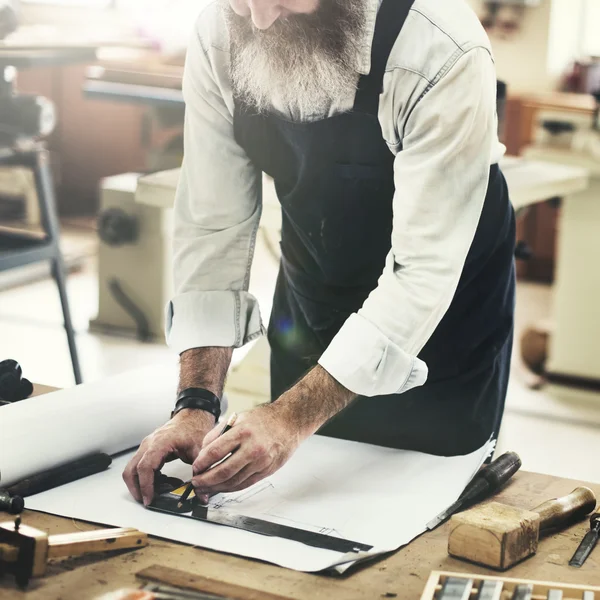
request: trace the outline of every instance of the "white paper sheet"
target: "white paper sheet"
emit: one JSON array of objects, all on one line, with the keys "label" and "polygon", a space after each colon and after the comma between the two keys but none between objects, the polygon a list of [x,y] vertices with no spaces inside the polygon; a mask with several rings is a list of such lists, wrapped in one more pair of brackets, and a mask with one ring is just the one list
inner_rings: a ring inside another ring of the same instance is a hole
[{"label": "white paper sheet", "polygon": [[[337,566],[341,573],[357,559],[397,549],[425,531],[426,524],[455,500],[483,462],[490,449],[485,448],[465,457],[445,458],[315,436],[305,442],[287,464],[276,474],[244,492],[212,498],[213,507],[306,529],[324,532],[374,546],[373,550],[359,557],[310,547],[297,542],[270,537],[147,510],[130,498],[121,479],[121,473],[131,454],[119,457],[108,471],[27,499],[27,505],[34,510],[116,526],[135,527],[149,534],[206,548],[263,560],[296,570],[314,572]],[[165,473],[185,479],[190,476],[190,466],[174,463],[164,469]]]},{"label": "white paper sheet", "polygon": [[[425,530],[427,523],[455,500],[489,453],[491,444],[468,456],[445,458],[314,436],[303,444],[289,462],[276,474],[245,492],[215,497],[212,506],[246,515],[328,533],[374,546],[369,555],[393,550],[407,543]],[[93,452],[117,453],[136,447],[143,438],[168,419],[173,403],[177,374],[176,365],[161,368],[150,367],[98,382],[50,394],[0,409],[0,485],[7,486],[29,475]],[[132,452],[117,458],[107,471],[27,499],[27,508],[114,526],[136,527],[149,534],[216,550],[260,559],[301,571],[319,571],[333,566],[342,571],[359,557],[313,548],[299,543],[150,511],[139,505],[128,495],[121,474]],[[178,462],[167,466],[163,472],[185,479],[191,475],[191,468]]]}]

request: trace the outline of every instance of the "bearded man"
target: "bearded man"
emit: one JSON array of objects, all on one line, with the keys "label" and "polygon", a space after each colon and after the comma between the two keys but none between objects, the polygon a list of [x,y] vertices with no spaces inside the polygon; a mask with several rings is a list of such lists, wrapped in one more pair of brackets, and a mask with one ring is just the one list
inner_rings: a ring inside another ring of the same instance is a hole
[{"label": "bearded man", "polygon": [[[123,475],[133,496],[147,504],[152,500],[154,473],[174,457],[193,464],[196,495],[206,500],[209,494],[242,490],[281,468],[301,442],[315,433],[386,446],[452,456],[473,451],[498,433],[506,394],[512,341],[514,302],[514,216],[498,161],[505,152],[497,137],[495,69],[487,35],[464,0],[214,0],[200,15],[189,51],[184,80],[186,106],[185,155],[175,206],[175,295],[169,307],[168,343],[181,355],[180,392],[172,420],[145,440]],[[261,210],[261,172],[273,177],[282,209],[281,263],[268,332],[271,353],[272,402],[243,414],[225,436],[215,424],[232,351],[263,334],[263,326],[255,298],[248,293],[249,274]]]}]

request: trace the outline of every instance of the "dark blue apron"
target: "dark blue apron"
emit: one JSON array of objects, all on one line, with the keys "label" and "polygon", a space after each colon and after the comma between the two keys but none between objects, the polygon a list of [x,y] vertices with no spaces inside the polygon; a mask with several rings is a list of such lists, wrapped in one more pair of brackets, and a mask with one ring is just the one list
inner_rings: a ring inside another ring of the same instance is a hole
[{"label": "dark blue apron", "polygon": [[[360,79],[353,111],[312,122],[292,122],[274,114],[258,114],[237,100],[234,121],[235,138],[256,166],[273,178],[282,209],[282,257],[268,334],[271,351],[271,390],[274,401],[313,367],[348,317],[359,309],[376,285],[391,247],[394,188],[393,156],[383,138],[378,117],[379,98],[388,57],[412,5],[412,0],[384,0],[379,10],[373,43],[371,72]],[[444,455],[466,454],[480,446],[499,430],[508,380],[513,331],[515,222],[505,180],[496,164],[490,170],[488,190],[480,220],[454,299],[446,314],[419,356],[430,367],[427,384],[403,394],[372,398],[360,398],[321,429],[322,434],[398,448],[412,449]],[[402,319],[402,306],[398,306],[398,316]]]}]

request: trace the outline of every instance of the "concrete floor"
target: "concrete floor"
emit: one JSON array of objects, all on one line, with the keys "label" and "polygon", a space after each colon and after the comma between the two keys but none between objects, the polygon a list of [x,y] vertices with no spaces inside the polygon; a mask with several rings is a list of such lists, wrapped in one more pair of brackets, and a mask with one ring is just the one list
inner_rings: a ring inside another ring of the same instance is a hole
[{"label": "concrete floor", "polygon": [[[526,386],[530,378],[516,351],[504,423],[499,442],[499,450],[513,449],[521,455],[525,469],[577,479],[600,482],[600,463],[594,459],[595,451],[600,445],[600,395],[549,388],[533,391]],[[71,386],[73,382],[66,341],[62,326],[60,304],[52,280],[45,279],[0,292],[0,359],[15,358],[22,363],[25,375],[33,381],[60,387]],[[94,260],[90,259],[83,270],[70,276],[68,284],[83,373],[87,382],[141,366],[177,360],[175,356],[161,343],[140,343],[135,340],[102,335],[88,330],[88,321],[97,315],[97,285]],[[244,365],[230,380],[233,400],[239,406],[248,406],[267,391],[266,348],[264,343],[253,350]],[[551,311],[551,287],[523,283],[518,286],[517,315],[517,338],[525,326],[549,318]],[[253,279],[254,292],[263,305],[268,304],[276,266],[266,260],[267,266]],[[249,394],[240,389],[250,371],[258,389]]]}]

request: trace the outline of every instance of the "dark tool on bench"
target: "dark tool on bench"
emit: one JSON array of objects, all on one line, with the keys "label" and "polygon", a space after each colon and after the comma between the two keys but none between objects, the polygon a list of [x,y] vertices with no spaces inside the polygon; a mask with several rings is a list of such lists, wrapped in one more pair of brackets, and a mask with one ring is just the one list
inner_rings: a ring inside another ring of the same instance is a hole
[{"label": "dark tool on bench", "polygon": [[578,568],[582,567],[584,563],[596,546],[600,535],[600,513],[596,513],[590,517],[590,523],[591,527],[589,532],[585,536],[571,560],[568,565]]},{"label": "dark tool on bench", "polygon": [[463,510],[499,491],[512,477],[520,468],[522,464],[520,457],[515,452],[507,452],[491,463],[481,469],[467,486],[458,500],[445,511],[432,520],[427,526],[429,530],[433,529],[445,521],[458,511]]},{"label": "dark tool on bench", "polygon": [[30,381],[22,376],[22,369],[19,363],[11,359],[0,361],[0,404],[9,404],[23,400],[29,397],[33,392],[33,386]]},{"label": "dark tool on bench", "polygon": [[0,574],[6,572],[14,575],[19,586],[26,587],[30,578],[44,575],[49,558],[76,556],[96,552],[141,548],[148,544],[147,535],[135,529],[109,529],[50,536],[47,533],[22,524],[19,516],[15,521],[0,524]]},{"label": "dark tool on bench", "polygon": [[8,487],[6,490],[10,495],[17,496],[26,497],[52,489],[60,486],[106,470],[112,462],[111,458],[108,454],[96,453],[47,470],[42,473],[32,476]]},{"label": "dark tool on bench", "polygon": [[10,514],[17,515],[23,512],[25,506],[23,498],[19,496],[14,496],[3,490],[0,490],[0,512],[7,512]]}]

